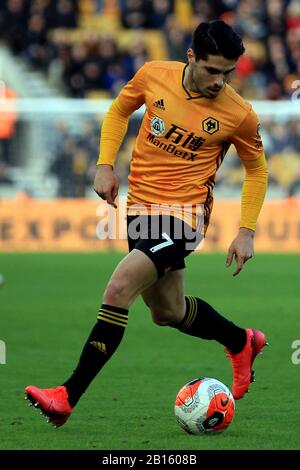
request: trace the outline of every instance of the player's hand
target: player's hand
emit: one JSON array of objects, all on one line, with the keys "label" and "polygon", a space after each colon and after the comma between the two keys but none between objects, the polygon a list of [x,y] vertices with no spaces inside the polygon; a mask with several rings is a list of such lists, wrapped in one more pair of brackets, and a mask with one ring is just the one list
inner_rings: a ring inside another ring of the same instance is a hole
[{"label": "player's hand", "polygon": [[233,258],[235,258],[237,265],[236,269],[233,274],[234,277],[239,274],[243,267],[246,261],[250,260],[254,255],[254,248],[253,244],[254,236],[255,232],[249,229],[245,228],[240,228],[239,232],[236,238],[234,239],[229,248],[226,263],[226,267],[230,267],[232,264]]},{"label": "player's hand", "polygon": [[118,194],[119,187],[119,183],[113,171],[112,166],[103,164],[98,166],[94,182],[94,188],[95,192],[99,195],[99,197],[107,201],[107,203],[111,205],[116,208],[118,207],[114,201]]}]

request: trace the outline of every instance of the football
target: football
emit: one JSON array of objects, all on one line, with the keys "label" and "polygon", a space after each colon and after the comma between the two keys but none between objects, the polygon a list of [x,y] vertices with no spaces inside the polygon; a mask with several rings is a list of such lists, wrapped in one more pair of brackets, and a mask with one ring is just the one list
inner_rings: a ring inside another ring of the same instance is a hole
[{"label": "football", "polygon": [[199,434],[217,432],[222,431],[228,427],[234,418],[235,404],[232,394],[225,384],[215,379],[203,377],[193,380],[182,387],[177,394],[175,402],[175,415],[178,423],[185,431],[191,434]]}]

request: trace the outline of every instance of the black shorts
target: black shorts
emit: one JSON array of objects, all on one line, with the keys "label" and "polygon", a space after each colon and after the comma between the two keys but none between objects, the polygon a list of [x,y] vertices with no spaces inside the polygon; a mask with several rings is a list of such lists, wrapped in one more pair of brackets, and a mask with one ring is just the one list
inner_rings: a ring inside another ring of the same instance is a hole
[{"label": "black shorts", "polygon": [[189,225],[176,217],[160,215],[154,216],[141,215],[137,216],[127,216],[127,231],[129,251],[131,251],[135,248],[143,252],[152,260],[156,267],[159,278],[163,276],[166,272],[185,268],[184,258],[194,251],[201,240],[201,235],[190,227]]}]

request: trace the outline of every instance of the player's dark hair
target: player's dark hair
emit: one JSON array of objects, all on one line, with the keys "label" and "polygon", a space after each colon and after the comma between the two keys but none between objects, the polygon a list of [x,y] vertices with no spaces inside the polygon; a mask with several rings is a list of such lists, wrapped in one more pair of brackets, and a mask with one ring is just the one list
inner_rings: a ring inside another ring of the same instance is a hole
[{"label": "player's dark hair", "polygon": [[213,21],[200,23],[194,32],[193,36],[192,47],[197,61],[201,59],[206,61],[209,55],[215,55],[222,56],[230,60],[236,60],[244,53],[245,49],[243,45],[242,39],[231,27],[221,20],[217,20]]}]

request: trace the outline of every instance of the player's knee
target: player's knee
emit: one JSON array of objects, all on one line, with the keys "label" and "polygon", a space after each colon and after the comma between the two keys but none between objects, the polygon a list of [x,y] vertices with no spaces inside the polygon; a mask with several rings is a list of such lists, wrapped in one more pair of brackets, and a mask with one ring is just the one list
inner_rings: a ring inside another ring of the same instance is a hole
[{"label": "player's knee", "polygon": [[178,310],[174,311],[171,309],[155,308],[151,308],[152,319],[154,323],[160,326],[169,326],[171,327],[177,325],[181,320],[180,316],[178,314]]},{"label": "player's knee", "polygon": [[123,306],[127,306],[130,302],[128,294],[129,289],[128,288],[128,283],[126,279],[114,278],[111,279],[106,288],[104,295],[104,303],[110,305]]}]

